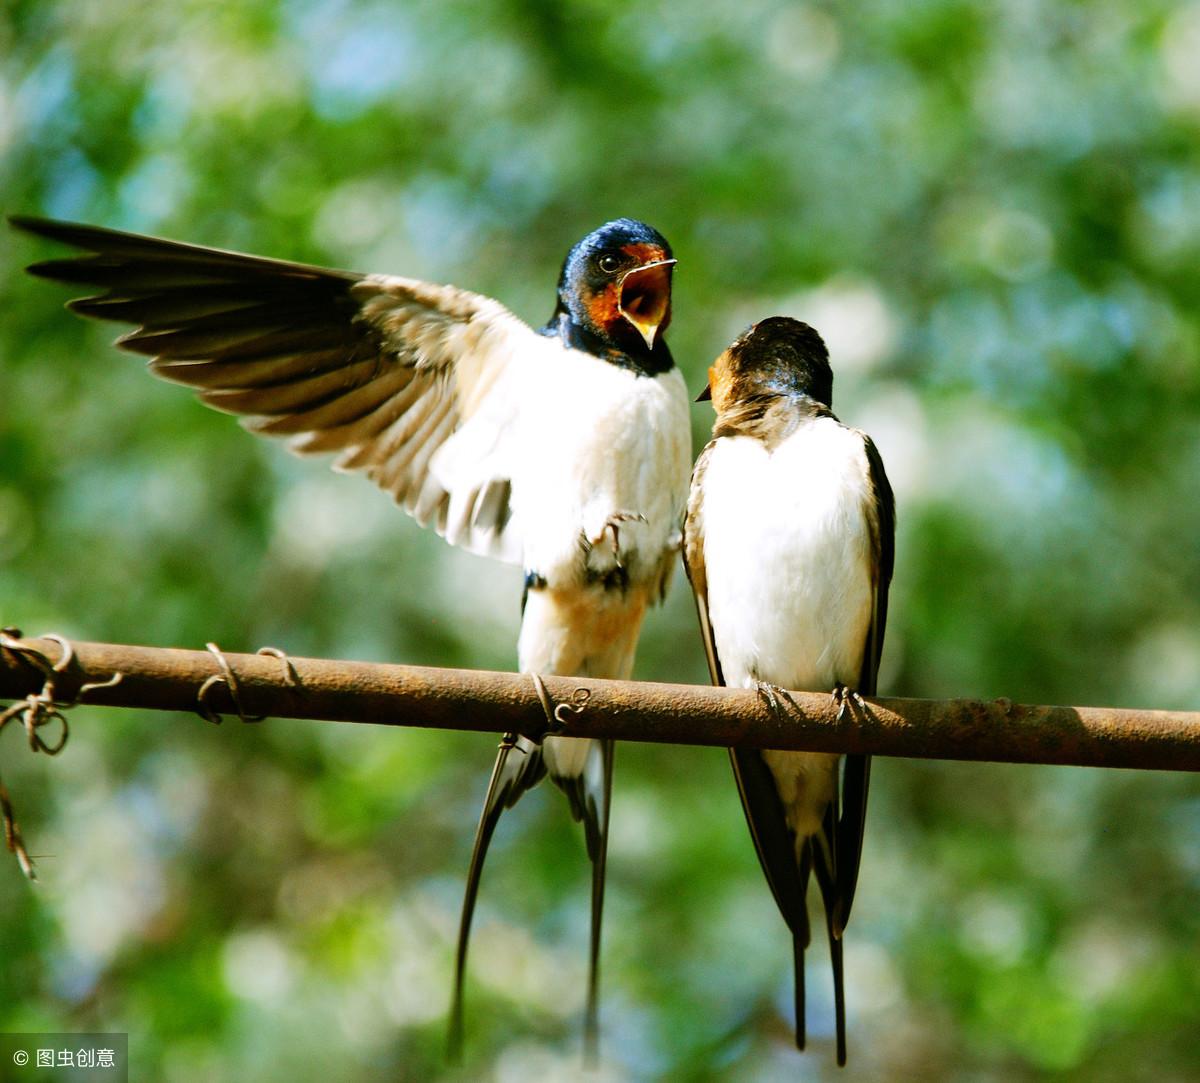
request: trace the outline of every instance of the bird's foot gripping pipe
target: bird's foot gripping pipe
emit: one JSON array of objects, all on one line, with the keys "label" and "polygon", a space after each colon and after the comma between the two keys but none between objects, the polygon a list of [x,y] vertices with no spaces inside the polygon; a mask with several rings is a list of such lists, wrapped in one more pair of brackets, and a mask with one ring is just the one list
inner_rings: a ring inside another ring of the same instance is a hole
[{"label": "bird's foot gripping pipe", "polygon": [[756,679],[754,683],[754,687],[757,694],[766,704],[779,721],[784,721],[786,714],[784,703],[793,703],[786,690],[779,686]]},{"label": "bird's foot gripping pipe", "polygon": [[860,711],[867,713],[867,704],[859,692],[848,687],[839,681],[832,690],[830,695],[837,712],[836,718],[840,723],[843,719],[848,703],[853,703]]}]

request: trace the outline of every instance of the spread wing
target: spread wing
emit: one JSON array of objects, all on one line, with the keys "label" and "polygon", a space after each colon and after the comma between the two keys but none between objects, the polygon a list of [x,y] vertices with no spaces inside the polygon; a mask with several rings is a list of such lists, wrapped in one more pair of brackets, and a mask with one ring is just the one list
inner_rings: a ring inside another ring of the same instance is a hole
[{"label": "spread wing", "polygon": [[[875,694],[887,616],[889,588],[894,566],[895,511],[893,493],[877,449],[869,436],[861,432],[873,500],[868,510],[873,562],[875,572],[873,613],[865,646],[858,687],[860,694],[870,696]],[[848,920],[855,891],[861,856],[869,783],[870,757],[866,755],[846,755],[843,767],[841,812],[836,833],[836,864],[837,904],[833,917],[833,925],[839,937]]]},{"label": "spread wing", "polygon": [[287,438],[297,453],[336,452],[335,469],[363,472],[423,525],[431,525],[452,544],[512,562],[521,561],[521,540],[510,507],[514,462],[511,433],[529,368],[544,349],[545,340],[496,301],[471,292],[405,278],[355,273],[257,257],[77,224],[14,216],[10,221],[18,229],[79,248],[87,254],[39,263],[28,269],[35,275],[104,292],[68,303],[80,315],[135,325],[116,342],[124,349],[149,356],[152,373],[192,388],[210,407],[241,416],[250,431]]}]

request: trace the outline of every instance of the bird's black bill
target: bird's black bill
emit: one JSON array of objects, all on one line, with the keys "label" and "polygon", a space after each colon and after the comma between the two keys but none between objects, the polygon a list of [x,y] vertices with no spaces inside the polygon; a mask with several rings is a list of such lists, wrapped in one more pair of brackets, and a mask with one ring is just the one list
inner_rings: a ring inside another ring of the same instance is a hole
[{"label": "bird's black bill", "polygon": [[693,401],[696,402],[710,401],[712,397],[711,388],[711,384],[706,384],[702,391],[699,393]]}]

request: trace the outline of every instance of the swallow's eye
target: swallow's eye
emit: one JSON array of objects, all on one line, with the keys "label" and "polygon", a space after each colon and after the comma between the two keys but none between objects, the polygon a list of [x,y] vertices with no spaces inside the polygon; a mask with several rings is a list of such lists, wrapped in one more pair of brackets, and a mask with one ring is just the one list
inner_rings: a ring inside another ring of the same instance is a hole
[{"label": "swallow's eye", "polygon": [[615,255],[609,254],[603,254],[598,261],[598,266],[603,273],[610,274],[614,273],[620,267],[620,260]]}]

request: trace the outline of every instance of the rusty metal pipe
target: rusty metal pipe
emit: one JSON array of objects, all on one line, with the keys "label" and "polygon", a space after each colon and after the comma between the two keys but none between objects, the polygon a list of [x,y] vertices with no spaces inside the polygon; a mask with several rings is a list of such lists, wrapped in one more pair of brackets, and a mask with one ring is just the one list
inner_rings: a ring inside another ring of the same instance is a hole
[{"label": "rusty metal pipe", "polygon": [[[559,709],[570,735],[675,744],[759,747],[908,757],[1200,771],[1200,712],[1018,705],[1007,701],[871,699],[865,712],[850,704],[839,722],[829,694],[792,693],[780,718],[753,691],[643,682],[627,682],[544,676],[551,707],[570,704],[580,688],[590,693],[581,712]],[[533,678],[521,674],[351,662],[229,653],[220,656],[204,651],[75,642],[73,659],[56,681],[56,699],[72,699],[83,684],[105,682],[120,672],[119,684],[86,690],[82,701],[93,705],[197,712],[199,691],[207,683],[203,707],[222,714],[541,735],[548,729],[547,713]],[[18,652],[0,648],[0,699],[20,699],[43,689],[44,673]],[[55,638],[20,640],[55,663],[63,656],[63,645]],[[238,710],[224,666],[233,671]]]}]

